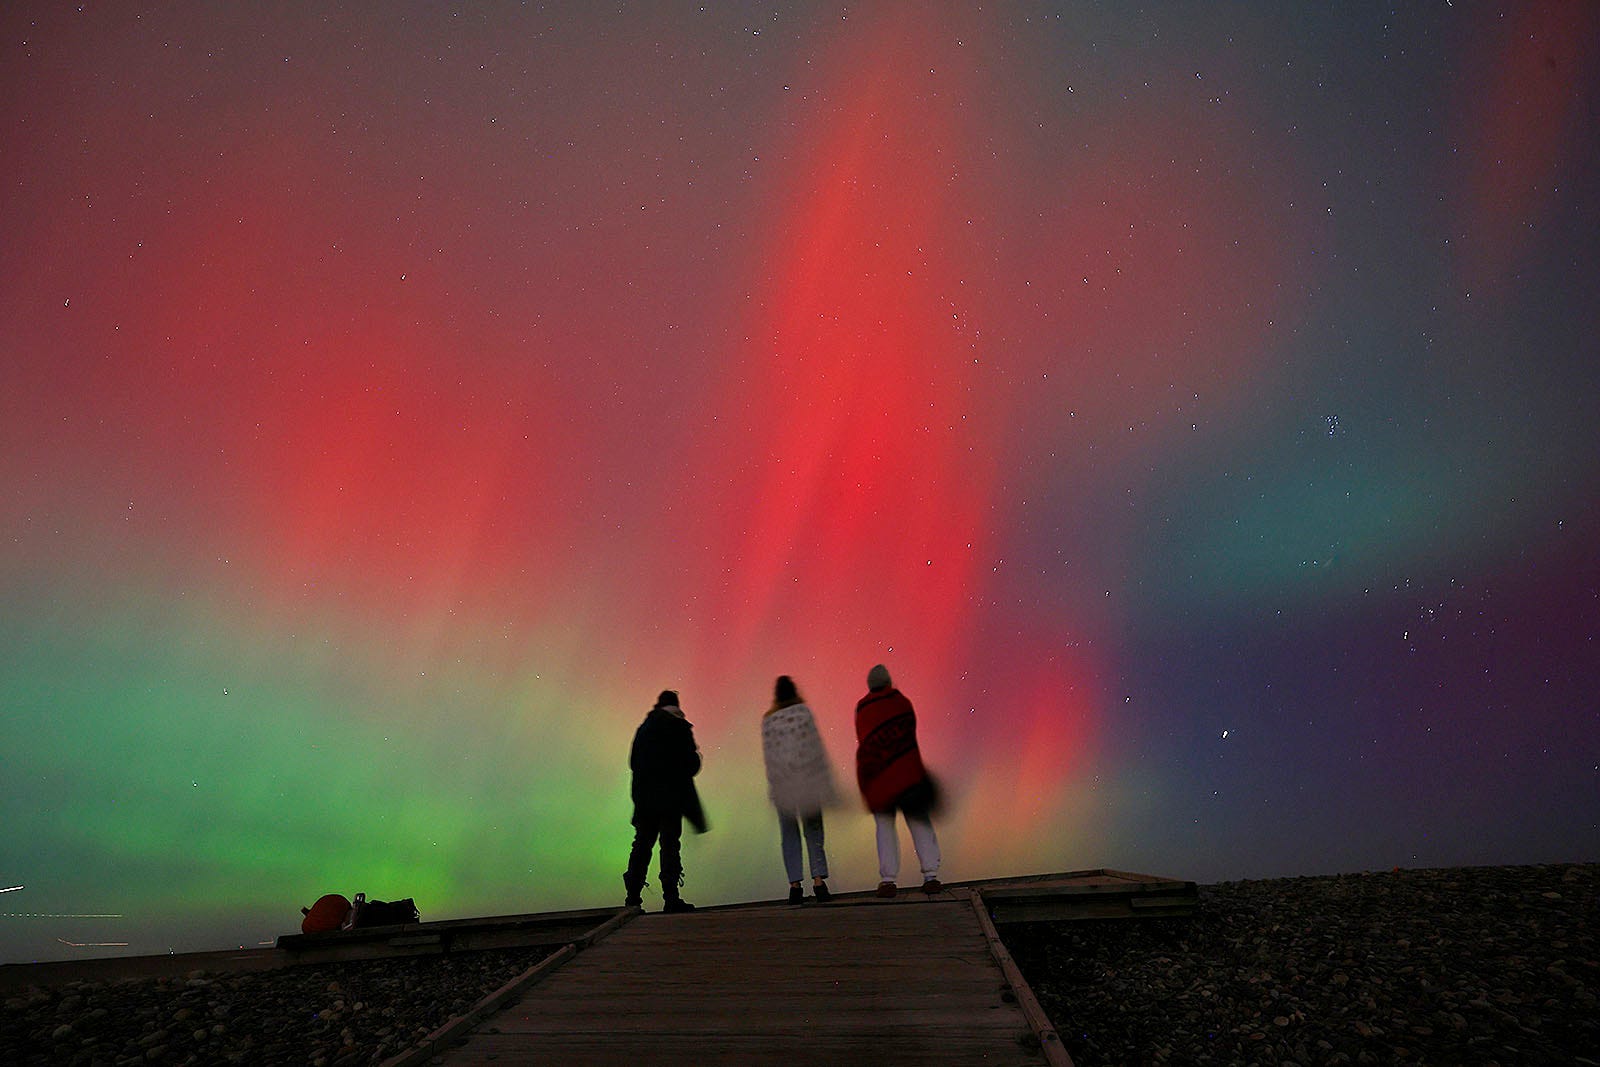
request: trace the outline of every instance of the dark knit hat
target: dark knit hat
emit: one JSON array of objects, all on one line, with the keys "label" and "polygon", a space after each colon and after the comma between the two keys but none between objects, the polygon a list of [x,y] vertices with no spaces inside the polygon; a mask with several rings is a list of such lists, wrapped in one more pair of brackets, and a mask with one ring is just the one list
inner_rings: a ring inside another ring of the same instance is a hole
[{"label": "dark knit hat", "polygon": [[892,683],[887,667],[882,664],[877,664],[869,672],[866,680],[870,690],[877,690],[889,687]]},{"label": "dark knit hat", "polygon": [[656,703],[656,707],[675,707],[680,706],[679,701],[679,695],[676,691],[670,690],[663,690],[658,697]]}]

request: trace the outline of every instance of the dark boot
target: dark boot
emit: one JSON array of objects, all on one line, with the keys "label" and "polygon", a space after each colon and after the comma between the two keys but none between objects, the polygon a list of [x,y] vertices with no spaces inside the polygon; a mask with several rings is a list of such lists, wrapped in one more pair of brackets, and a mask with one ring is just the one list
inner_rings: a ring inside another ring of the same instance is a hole
[{"label": "dark boot", "polygon": [[663,913],[674,913],[689,912],[695,910],[694,905],[683,900],[680,895],[680,890],[683,880],[682,872],[680,867],[675,878],[668,878],[667,873],[663,869],[663,890],[664,902]]},{"label": "dark boot", "polygon": [[658,831],[648,820],[640,820],[636,813],[635,820],[635,834],[623,880],[626,893],[625,907],[642,907],[641,892],[647,884],[647,872]]}]

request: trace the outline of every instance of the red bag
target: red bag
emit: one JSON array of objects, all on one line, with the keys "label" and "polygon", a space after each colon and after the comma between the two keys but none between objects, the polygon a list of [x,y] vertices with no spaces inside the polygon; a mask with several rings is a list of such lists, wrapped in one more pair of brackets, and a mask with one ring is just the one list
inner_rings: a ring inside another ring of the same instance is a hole
[{"label": "red bag", "polygon": [[351,908],[350,901],[340,894],[329,894],[321,897],[310,907],[301,909],[304,917],[302,924],[302,933],[312,933],[334,931],[340,928]]}]

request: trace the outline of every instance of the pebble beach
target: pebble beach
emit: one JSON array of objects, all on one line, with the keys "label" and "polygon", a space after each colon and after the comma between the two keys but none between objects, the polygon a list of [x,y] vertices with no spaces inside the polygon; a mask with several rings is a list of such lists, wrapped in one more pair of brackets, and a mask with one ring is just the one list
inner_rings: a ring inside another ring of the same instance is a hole
[{"label": "pebble beach", "polygon": [[1407,870],[1224,883],[1201,887],[1199,909],[1189,918],[1015,924],[999,931],[1078,1067],[1133,1064],[1436,1064],[1449,1065],[1600,1065],[1600,864]]},{"label": "pebble beach", "polygon": [[11,991],[0,1008],[0,1064],[58,1067],[111,1067],[138,1064],[246,1064],[252,1067],[350,1067],[381,1063],[403,1051],[543,959],[552,949],[538,948],[299,966],[247,973],[194,972],[176,977],[71,982],[58,986]]}]

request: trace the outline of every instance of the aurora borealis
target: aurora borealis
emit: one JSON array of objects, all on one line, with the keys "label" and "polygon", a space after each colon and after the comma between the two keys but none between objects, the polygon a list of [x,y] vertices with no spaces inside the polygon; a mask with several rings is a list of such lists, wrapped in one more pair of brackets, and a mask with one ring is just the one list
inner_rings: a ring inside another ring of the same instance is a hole
[{"label": "aurora borealis", "polygon": [[[1600,859],[1600,138],[1600,15],[1591,5],[965,4],[177,4],[155,6],[10,3],[0,13],[0,889],[0,961],[230,947],[298,929],[299,908],[326,892],[415,898],[425,919],[619,904],[628,838],[627,743],[658,689],[678,688],[701,743],[710,834],[685,840],[686,897],[700,903],[772,898],[785,887],[761,766],[758,725],[776,674],[794,675],[849,783],[852,706],[880,660],[918,708],[924,754],[951,794],[940,828],[947,880],[1106,866],[1206,881],[1374,868]],[[836,892],[876,881],[870,817],[849,805],[828,816]]]}]

